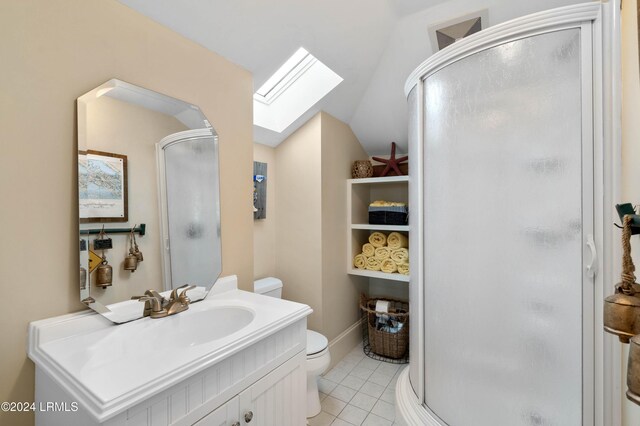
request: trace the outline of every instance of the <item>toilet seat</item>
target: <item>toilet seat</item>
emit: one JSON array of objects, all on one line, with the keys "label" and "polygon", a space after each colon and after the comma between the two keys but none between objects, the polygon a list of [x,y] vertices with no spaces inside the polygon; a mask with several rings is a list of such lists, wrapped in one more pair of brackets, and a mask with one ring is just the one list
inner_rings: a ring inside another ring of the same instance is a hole
[{"label": "toilet seat", "polygon": [[317,353],[309,355],[307,355],[306,359],[309,360],[319,358],[327,354],[328,352],[328,348],[325,348],[325,349]]},{"label": "toilet seat", "polygon": [[307,359],[317,358],[323,355],[327,351],[328,347],[328,339],[323,335],[319,333],[312,330],[307,330],[307,345],[306,349]]}]

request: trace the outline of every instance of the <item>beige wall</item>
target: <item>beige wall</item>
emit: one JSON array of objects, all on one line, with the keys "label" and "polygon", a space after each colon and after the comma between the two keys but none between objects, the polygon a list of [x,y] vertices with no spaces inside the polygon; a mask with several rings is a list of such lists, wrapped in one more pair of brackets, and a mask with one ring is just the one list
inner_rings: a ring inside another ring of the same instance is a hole
[{"label": "beige wall", "polygon": [[276,186],[276,153],[274,148],[262,144],[254,143],[254,161],[262,162],[267,164],[267,174],[266,185],[267,189],[266,212],[266,219],[254,220],[254,278],[258,279],[271,276],[276,276],[276,253],[275,249],[276,241],[276,200],[275,196]]},{"label": "beige wall", "polygon": [[[250,289],[253,278],[253,234],[251,202],[252,146],[252,79],[249,73],[219,56],[159,25],[113,0],[87,0],[45,1],[0,1],[0,50],[3,62],[0,73],[0,193],[2,197],[0,216],[3,232],[0,242],[0,292],[11,299],[2,309],[0,327],[3,343],[0,352],[0,401],[33,401],[34,367],[25,354],[27,325],[31,321],[80,310],[77,287],[78,262],[75,98],[111,78],[117,78],[199,105],[220,135],[223,263],[223,274],[238,274],[241,288]],[[33,414],[0,414],[0,425],[33,424]]]},{"label": "beige wall", "polygon": [[[106,96],[102,96],[88,103],[86,107],[86,121],[91,124],[86,127],[86,149],[127,155],[128,201],[128,222],[118,223],[116,226],[128,228],[141,223],[145,223],[147,232],[144,237],[137,237],[136,241],[145,259],[134,273],[124,270],[123,265],[129,246],[129,238],[128,234],[112,235],[113,249],[106,252],[108,260],[113,269],[113,285],[104,289],[95,286],[96,274],[91,274],[91,284],[89,288],[91,296],[104,305],[128,299],[132,296],[144,294],[146,289],[164,290],[162,276],[160,229],[159,223],[156,159],[156,143],[168,135],[189,129],[185,125],[172,116]],[[87,229],[99,227],[96,223],[81,224],[82,229]]]},{"label": "beige wall", "polygon": [[317,114],[276,148],[276,162],[277,166],[275,199],[277,208],[276,221],[276,276],[284,282],[283,298],[307,304],[315,310],[308,318],[308,327],[320,331],[322,324],[322,258],[321,243],[322,239],[321,194],[321,114]]},{"label": "beige wall", "polygon": [[347,258],[347,238],[351,231],[347,226],[347,179],[351,179],[351,169],[353,161],[367,159],[367,154],[348,125],[326,113],[322,113],[321,132],[322,154],[322,294],[323,310],[328,314],[324,316],[322,331],[330,341],[335,338],[358,320],[359,316],[358,302],[360,293],[366,290],[368,279],[346,274]]},{"label": "beige wall", "polygon": [[[624,0],[621,14],[622,42],[622,151],[622,202],[640,203],[640,119],[640,72],[638,52],[637,7],[637,0]],[[623,426],[634,426],[640,424],[640,407],[628,401],[625,395],[626,389],[626,373],[628,350],[629,345],[622,345],[622,370],[621,374],[622,392],[622,410]],[[635,264],[640,266],[640,239],[635,236],[632,240],[632,252]]]},{"label": "beige wall", "polygon": [[308,304],[315,310],[309,318],[309,328],[319,331],[332,341],[358,320],[358,303],[360,291],[366,290],[367,280],[361,277],[353,277],[346,274],[346,239],[348,235],[346,213],[346,181],[350,176],[351,164],[356,159],[365,159],[367,155],[348,125],[321,111],[275,149],[277,170],[276,179],[276,236],[275,240],[276,262],[276,276],[282,279],[284,284],[283,297]]}]

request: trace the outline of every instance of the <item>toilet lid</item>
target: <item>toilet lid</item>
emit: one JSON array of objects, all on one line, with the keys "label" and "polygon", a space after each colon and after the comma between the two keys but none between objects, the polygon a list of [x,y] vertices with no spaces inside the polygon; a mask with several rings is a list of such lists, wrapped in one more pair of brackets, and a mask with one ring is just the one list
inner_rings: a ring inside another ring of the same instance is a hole
[{"label": "toilet lid", "polygon": [[306,351],[307,355],[312,355],[322,351],[327,348],[328,344],[328,339],[323,335],[317,332],[311,330],[307,330],[307,344]]}]

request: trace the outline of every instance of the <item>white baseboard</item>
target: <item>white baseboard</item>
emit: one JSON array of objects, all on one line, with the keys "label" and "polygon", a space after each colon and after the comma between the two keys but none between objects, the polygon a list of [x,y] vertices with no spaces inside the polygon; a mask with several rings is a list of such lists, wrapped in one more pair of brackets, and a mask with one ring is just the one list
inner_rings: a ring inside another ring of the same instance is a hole
[{"label": "white baseboard", "polygon": [[331,356],[331,363],[327,371],[328,371],[341,360],[355,347],[362,342],[362,336],[361,321],[359,320],[349,327],[335,338],[329,342],[329,348]]}]

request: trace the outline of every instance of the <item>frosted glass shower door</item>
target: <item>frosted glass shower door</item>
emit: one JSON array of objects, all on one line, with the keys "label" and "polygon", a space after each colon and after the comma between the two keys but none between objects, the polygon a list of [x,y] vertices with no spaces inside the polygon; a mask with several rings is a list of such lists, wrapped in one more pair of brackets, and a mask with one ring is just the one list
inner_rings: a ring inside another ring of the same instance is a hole
[{"label": "frosted glass shower door", "polygon": [[585,95],[583,81],[591,76],[582,72],[581,28],[570,28],[512,41],[472,54],[437,71],[424,79],[424,156],[425,402],[431,411],[450,426],[582,425],[583,413],[583,306],[590,306],[594,294],[584,291],[590,278],[583,276],[583,240],[593,230],[592,204],[593,183],[583,176],[591,175],[592,136],[583,134],[583,102]]},{"label": "frosted glass shower door", "polygon": [[164,146],[164,166],[167,206],[168,238],[171,287],[175,288],[185,284],[195,285],[210,288],[221,272],[220,249],[218,178],[218,163],[216,145],[213,137],[185,138]]}]

